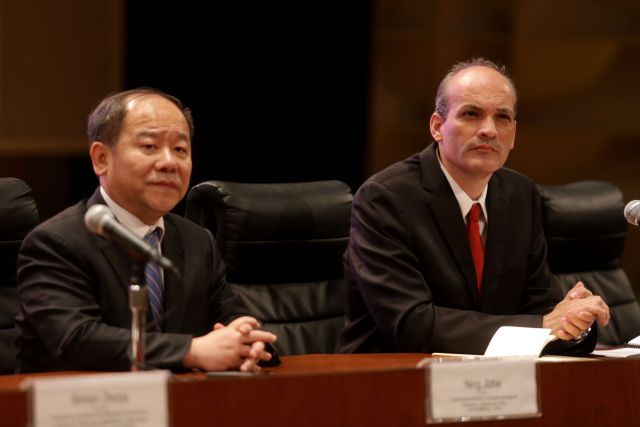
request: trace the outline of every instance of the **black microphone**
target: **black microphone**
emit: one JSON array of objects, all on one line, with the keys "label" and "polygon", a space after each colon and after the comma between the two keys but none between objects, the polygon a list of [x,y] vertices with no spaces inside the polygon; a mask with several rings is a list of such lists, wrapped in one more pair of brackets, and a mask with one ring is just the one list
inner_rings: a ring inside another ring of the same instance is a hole
[{"label": "black microphone", "polygon": [[637,226],[639,225],[640,217],[640,200],[632,200],[625,206],[624,211],[624,215],[627,221],[631,224]]},{"label": "black microphone", "polygon": [[133,258],[141,262],[145,262],[152,261],[157,263],[165,269],[171,271],[179,277],[179,273],[177,269],[169,259],[161,255],[158,250],[150,245],[143,239],[137,236],[130,230],[117,221],[111,210],[105,205],[97,204],[90,207],[85,214],[85,225],[91,232],[107,238],[123,246]]}]

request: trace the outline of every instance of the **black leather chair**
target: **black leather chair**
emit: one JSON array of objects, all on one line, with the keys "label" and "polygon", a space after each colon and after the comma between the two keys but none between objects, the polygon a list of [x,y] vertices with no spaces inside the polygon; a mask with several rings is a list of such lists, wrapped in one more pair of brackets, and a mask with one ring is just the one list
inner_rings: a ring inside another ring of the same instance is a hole
[{"label": "black leather chair", "polygon": [[0,374],[14,373],[15,364],[15,353],[14,342],[16,334],[14,326],[14,317],[18,311],[18,303],[16,293],[16,267],[18,252],[22,241],[26,234],[38,224],[39,220],[36,205],[32,196],[30,187],[21,180],[14,178],[0,178]]},{"label": "black leather chair", "polygon": [[342,266],[342,256],[348,241],[352,193],[347,185],[338,181],[323,181],[299,183],[257,184],[207,181],[193,187],[188,194],[185,216],[207,228],[215,235],[227,268],[227,280],[248,306],[250,312],[263,322],[266,329],[277,334],[276,350],[282,355],[317,353],[333,353],[338,335],[344,324],[344,310],[347,287]]},{"label": "black leather chair", "polygon": [[555,186],[538,185],[542,199],[542,216],[548,247],[548,264],[552,272],[559,278],[564,290],[569,290],[578,280],[582,280],[588,288],[605,299],[611,310],[611,321],[609,325],[599,329],[598,342],[604,345],[619,345],[640,334],[640,308],[630,283],[621,266],[621,259],[627,227],[623,214],[624,204],[622,193],[617,187],[607,182],[597,181],[583,181],[565,185]]}]

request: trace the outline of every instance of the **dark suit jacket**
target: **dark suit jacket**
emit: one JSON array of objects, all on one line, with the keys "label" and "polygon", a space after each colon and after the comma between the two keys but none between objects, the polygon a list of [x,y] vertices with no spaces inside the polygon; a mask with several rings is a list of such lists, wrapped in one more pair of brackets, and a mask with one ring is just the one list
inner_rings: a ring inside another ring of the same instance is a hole
[{"label": "dark suit jacket", "polygon": [[[475,273],[464,222],[456,199],[438,163],[436,155],[437,144],[433,143],[420,153],[373,176],[358,190],[353,202],[350,242],[345,255],[345,268],[350,286],[345,328],[339,338],[338,352],[445,352],[482,354],[496,330],[502,325],[542,327],[542,314],[548,313],[563,296],[559,286],[546,267],[546,245],[541,223],[539,195],[534,185],[527,177],[506,168],[499,169],[490,179],[486,203],[488,219],[482,299],[478,298]],[[591,347],[595,344],[595,332],[588,340]],[[559,343],[561,351],[572,344]]]},{"label": "dark suit jacket", "polygon": [[[129,370],[131,314],[128,305],[128,286],[131,261],[121,249],[108,240],[89,232],[84,225],[84,216],[88,207],[96,203],[105,203],[97,190],[91,198],[67,209],[34,229],[23,242],[18,263],[18,293],[21,306],[16,321],[17,332],[17,371],[22,372],[61,370]],[[182,272],[182,283],[170,274],[165,274],[166,319],[164,333],[150,331],[146,335],[146,361],[148,365],[163,368],[180,369],[192,337],[207,334],[216,321],[225,322],[246,311],[224,280],[224,267],[211,234],[199,226],[177,215],[165,215],[165,236],[162,247],[163,254]]]}]

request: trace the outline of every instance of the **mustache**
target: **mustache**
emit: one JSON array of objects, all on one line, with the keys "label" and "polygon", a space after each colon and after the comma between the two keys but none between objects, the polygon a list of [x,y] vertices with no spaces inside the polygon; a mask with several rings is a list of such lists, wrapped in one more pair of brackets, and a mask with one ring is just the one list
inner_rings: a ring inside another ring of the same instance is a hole
[{"label": "mustache", "polygon": [[471,149],[482,148],[489,148],[495,151],[500,152],[502,148],[502,146],[500,146],[496,140],[487,140],[485,141],[475,141],[471,143],[469,148]]}]

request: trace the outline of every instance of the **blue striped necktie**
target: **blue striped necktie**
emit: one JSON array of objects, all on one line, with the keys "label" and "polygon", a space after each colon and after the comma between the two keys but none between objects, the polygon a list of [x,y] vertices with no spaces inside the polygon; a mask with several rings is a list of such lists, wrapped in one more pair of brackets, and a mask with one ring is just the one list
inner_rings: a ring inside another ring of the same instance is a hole
[{"label": "blue striped necktie", "polygon": [[[164,305],[164,286],[160,269],[160,267],[157,263],[149,261],[146,265],[145,270],[145,280],[147,287],[152,316],[156,329],[162,331],[163,327]],[[159,248],[159,240],[160,228],[155,228],[147,234],[144,238],[145,241],[156,250]]]}]

